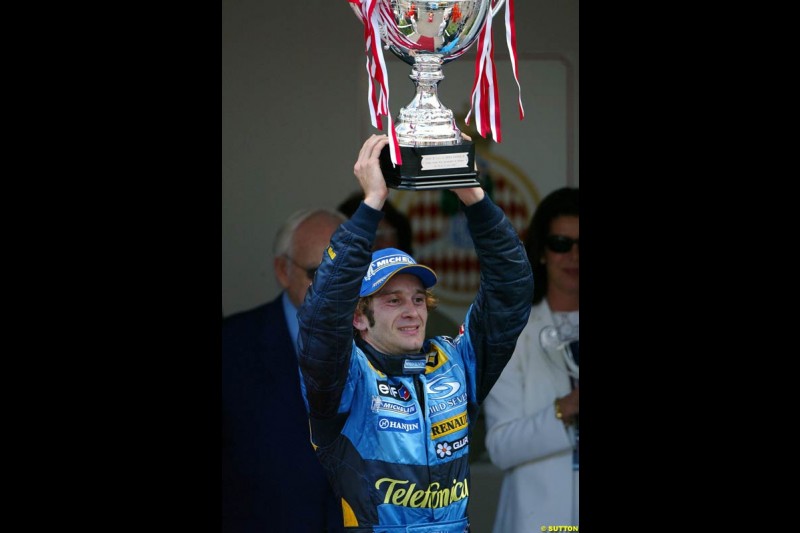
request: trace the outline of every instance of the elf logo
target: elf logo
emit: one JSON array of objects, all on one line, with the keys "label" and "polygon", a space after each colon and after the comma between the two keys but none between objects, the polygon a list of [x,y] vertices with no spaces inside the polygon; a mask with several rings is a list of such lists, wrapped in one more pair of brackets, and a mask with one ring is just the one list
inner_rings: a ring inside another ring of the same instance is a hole
[{"label": "elf logo", "polygon": [[377,381],[377,388],[380,395],[404,401],[408,401],[411,399],[411,395],[408,389],[402,384],[397,385],[388,383],[387,381]]}]

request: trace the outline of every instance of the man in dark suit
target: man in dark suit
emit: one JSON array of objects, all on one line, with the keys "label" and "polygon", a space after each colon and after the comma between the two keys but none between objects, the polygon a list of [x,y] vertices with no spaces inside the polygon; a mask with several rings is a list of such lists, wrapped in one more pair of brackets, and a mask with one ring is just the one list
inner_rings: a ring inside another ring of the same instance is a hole
[{"label": "man in dark suit", "polygon": [[222,330],[222,497],[223,501],[222,526],[223,533],[309,532],[343,532],[342,510],[313,451],[309,438],[308,417],[301,394],[295,342],[298,328],[296,314],[332,234],[345,217],[334,210],[301,210],[292,215],[278,232],[273,250],[275,275],[283,290],[272,302],[224,318]]}]

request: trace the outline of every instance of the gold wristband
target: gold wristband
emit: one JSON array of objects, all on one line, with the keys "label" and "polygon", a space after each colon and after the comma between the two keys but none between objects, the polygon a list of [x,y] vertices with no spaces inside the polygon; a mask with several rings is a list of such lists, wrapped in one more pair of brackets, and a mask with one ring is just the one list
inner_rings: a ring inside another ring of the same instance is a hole
[{"label": "gold wristband", "polygon": [[559,402],[557,397],[554,401],[555,415],[557,419],[563,421],[563,414],[560,408]]}]

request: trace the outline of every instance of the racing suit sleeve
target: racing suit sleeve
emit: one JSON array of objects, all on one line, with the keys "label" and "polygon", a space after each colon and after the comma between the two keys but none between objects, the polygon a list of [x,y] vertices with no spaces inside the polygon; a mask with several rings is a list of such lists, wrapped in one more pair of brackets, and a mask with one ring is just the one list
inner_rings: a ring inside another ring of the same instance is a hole
[{"label": "racing suit sleeve", "polygon": [[486,194],[482,200],[470,206],[462,206],[480,265],[480,287],[467,316],[466,324],[475,354],[476,368],[475,381],[478,404],[481,404],[499,377],[514,351],[518,337],[528,320],[533,293],[533,276],[524,246],[515,229],[500,208]]},{"label": "racing suit sleeve", "polygon": [[372,208],[362,202],[351,218],[341,224],[333,234],[302,305],[298,311],[299,330],[298,339],[298,358],[307,409],[312,419],[330,419],[336,416],[342,393],[347,381],[350,358],[353,348],[353,317],[359,298],[360,287],[371,260],[371,250],[379,221],[384,217],[383,212]]}]

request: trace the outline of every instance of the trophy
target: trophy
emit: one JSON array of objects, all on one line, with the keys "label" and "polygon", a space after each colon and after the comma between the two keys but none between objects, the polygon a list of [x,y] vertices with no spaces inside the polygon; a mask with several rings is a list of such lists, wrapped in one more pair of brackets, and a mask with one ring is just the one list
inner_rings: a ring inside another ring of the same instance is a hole
[{"label": "trophy", "polygon": [[[493,59],[491,21],[504,3],[508,4],[506,8],[506,31],[516,79],[516,57],[513,18],[513,0],[441,0],[435,1],[401,0],[348,0],[355,13],[364,22],[369,82],[369,102],[373,126],[382,129],[381,114],[389,117],[389,143],[380,154],[381,169],[388,186],[396,189],[413,190],[447,189],[480,186],[475,163],[475,147],[473,142],[465,140],[455,122],[453,112],[441,103],[437,94],[438,83],[444,79],[441,66],[459,57],[478,39],[480,44],[476,59],[476,75],[472,93],[478,131],[484,138],[490,130],[495,141],[500,142],[499,108]],[[410,103],[401,109],[395,125],[391,119],[388,104],[388,80],[381,44],[412,67],[410,76],[416,87],[416,95]],[[520,100],[520,119],[524,116]]]},{"label": "trophy", "polygon": [[562,339],[557,329],[552,326],[546,326],[540,332],[540,344],[542,348],[552,360],[557,360],[561,358],[564,360],[569,376],[579,381],[579,338],[572,338]]}]

